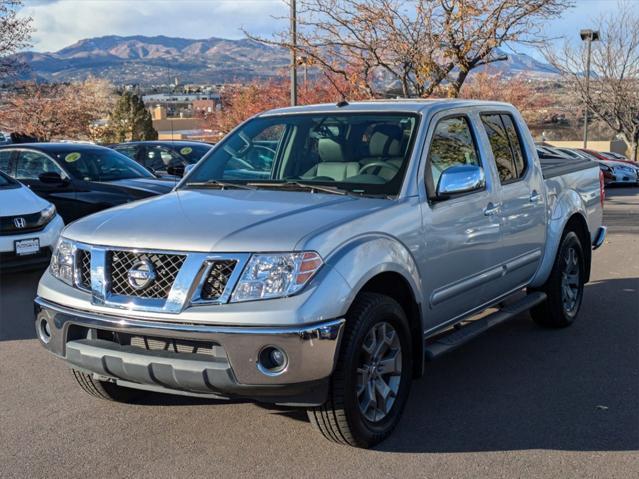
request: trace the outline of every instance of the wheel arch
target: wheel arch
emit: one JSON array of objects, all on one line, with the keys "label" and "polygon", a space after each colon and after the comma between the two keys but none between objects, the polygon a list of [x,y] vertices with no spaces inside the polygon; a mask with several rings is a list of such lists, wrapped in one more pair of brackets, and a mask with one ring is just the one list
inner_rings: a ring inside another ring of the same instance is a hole
[{"label": "wheel arch", "polygon": [[386,295],[397,301],[404,310],[409,322],[413,355],[413,366],[414,376],[419,377],[423,372],[423,330],[421,300],[422,296],[421,281],[416,263],[410,251],[396,238],[381,234],[358,238],[344,246],[327,260],[342,275],[351,288],[344,308],[349,309],[359,294],[363,292],[373,292]]}]

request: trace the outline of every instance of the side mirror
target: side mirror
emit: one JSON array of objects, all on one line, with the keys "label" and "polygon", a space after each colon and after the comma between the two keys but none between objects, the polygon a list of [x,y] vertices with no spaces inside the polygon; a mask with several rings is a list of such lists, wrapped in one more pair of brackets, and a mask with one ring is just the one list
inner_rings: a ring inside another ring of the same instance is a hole
[{"label": "side mirror", "polygon": [[483,169],[475,165],[460,165],[450,167],[442,172],[438,182],[436,194],[438,199],[445,199],[452,195],[466,193],[484,188],[486,183]]},{"label": "side mirror", "polygon": [[167,173],[172,176],[177,176],[182,177],[185,173],[186,168],[182,165],[173,165],[167,167]]},{"label": "side mirror", "polygon": [[191,170],[195,167],[195,164],[189,164],[184,167],[183,176],[185,176],[189,174]]},{"label": "side mirror", "polygon": [[56,172],[44,172],[39,175],[38,178],[42,183],[48,184],[52,184],[63,185],[67,183],[67,180],[62,178],[60,174]]}]

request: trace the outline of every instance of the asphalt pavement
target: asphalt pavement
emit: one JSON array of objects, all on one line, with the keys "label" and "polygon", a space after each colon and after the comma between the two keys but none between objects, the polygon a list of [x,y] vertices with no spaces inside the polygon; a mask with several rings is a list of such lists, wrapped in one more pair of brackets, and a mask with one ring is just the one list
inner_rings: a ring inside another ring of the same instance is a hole
[{"label": "asphalt pavement", "polygon": [[609,189],[604,222],[610,227],[607,242],[594,254],[592,280],[586,287],[584,303],[578,321],[568,329],[553,331],[538,328],[526,313],[494,329],[460,349],[427,366],[425,378],[414,382],[404,416],[393,436],[373,450],[359,450],[330,443],[312,430],[303,411],[247,403],[194,399],[154,394],[144,404],[132,406],[100,401],[85,394],[76,385],[66,365],[50,356],[37,342],[33,329],[32,302],[40,272],[0,276],[0,477],[38,478],[43,477],[333,477],[422,477],[445,478],[459,477],[628,478],[639,477],[639,188]]}]

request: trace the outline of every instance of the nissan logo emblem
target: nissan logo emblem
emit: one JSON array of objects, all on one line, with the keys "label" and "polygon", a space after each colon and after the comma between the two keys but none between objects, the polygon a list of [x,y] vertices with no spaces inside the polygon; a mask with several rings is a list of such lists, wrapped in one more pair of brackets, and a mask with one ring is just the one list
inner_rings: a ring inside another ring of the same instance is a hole
[{"label": "nissan logo emblem", "polygon": [[13,219],[13,220],[15,227],[19,229],[25,228],[26,224],[26,220],[22,217],[17,217]]},{"label": "nissan logo emblem", "polygon": [[156,278],[156,273],[153,265],[150,261],[145,259],[137,262],[130,268],[127,275],[130,286],[136,290],[141,290],[146,288],[154,282]]}]

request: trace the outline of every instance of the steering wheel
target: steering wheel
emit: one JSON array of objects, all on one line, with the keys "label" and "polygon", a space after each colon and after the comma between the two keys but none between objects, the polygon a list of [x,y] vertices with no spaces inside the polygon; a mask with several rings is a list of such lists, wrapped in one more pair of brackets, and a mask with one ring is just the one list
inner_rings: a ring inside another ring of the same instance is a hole
[{"label": "steering wheel", "polygon": [[378,167],[392,169],[394,173],[395,173],[399,172],[400,168],[393,164],[381,161],[376,161],[363,165],[359,170],[358,174],[362,174],[362,172],[373,167]]}]

